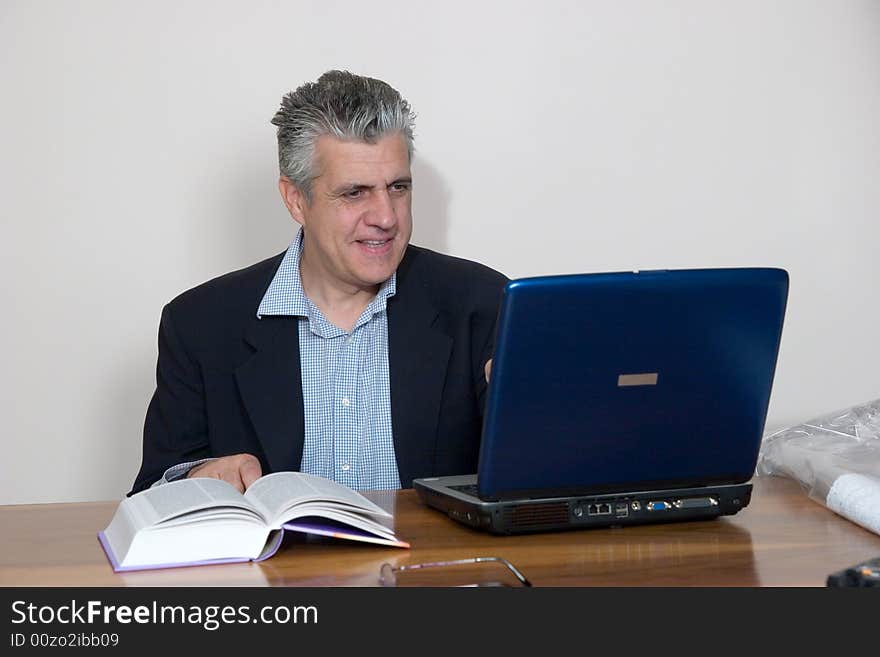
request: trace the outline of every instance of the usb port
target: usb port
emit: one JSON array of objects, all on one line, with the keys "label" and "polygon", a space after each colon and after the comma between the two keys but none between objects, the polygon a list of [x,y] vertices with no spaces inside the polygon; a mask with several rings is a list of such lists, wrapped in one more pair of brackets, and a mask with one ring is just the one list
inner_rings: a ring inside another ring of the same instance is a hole
[{"label": "usb port", "polygon": [[615,504],[615,517],[625,517],[628,515],[628,511],[629,507],[627,502],[624,502]]}]

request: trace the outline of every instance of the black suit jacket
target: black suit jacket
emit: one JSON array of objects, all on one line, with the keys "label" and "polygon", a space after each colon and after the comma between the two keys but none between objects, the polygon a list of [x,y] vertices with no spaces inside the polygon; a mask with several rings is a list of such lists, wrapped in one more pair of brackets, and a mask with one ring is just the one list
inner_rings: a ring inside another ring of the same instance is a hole
[{"label": "black suit jacket", "polygon": [[[156,388],[145,419],[142,465],[130,494],[150,486],[172,465],[201,458],[247,452],[259,457],[264,473],[300,469],[304,440],[304,415],[300,368],[298,318],[281,316],[256,317],[256,310],[283,257],[283,253],[248,268],[217,278],[180,295],[164,308],[160,325]],[[392,426],[397,465],[402,486],[411,487],[413,478],[476,472],[486,383],[483,368],[493,349],[496,318],[506,276],[484,266],[410,245],[397,271],[397,291],[387,304]]]}]

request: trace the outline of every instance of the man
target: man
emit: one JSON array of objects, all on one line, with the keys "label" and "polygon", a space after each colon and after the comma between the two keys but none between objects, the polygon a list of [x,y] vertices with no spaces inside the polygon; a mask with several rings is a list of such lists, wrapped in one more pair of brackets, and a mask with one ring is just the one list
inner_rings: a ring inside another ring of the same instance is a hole
[{"label": "man", "polygon": [[261,475],[272,471],[299,470],[331,478],[356,489],[410,487],[414,477],[475,472],[496,315],[506,277],[484,266],[409,245],[411,230],[413,115],[407,102],[384,81],[332,70],[286,95],[272,123],[277,126],[281,197],[300,230],[287,252],[184,292],[162,309],[156,387],[145,421],[142,465],[131,493],[184,476],[218,477],[243,490]]}]

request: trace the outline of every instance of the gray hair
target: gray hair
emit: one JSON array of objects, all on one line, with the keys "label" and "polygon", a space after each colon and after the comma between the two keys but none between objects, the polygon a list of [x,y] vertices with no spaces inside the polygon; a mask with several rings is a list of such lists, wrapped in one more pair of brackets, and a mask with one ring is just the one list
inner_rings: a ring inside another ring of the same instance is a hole
[{"label": "gray hair", "polygon": [[312,181],[319,174],[315,169],[314,155],[316,140],[323,135],[330,135],[342,140],[372,143],[389,134],[401,133],[405,136],[410,160],[413,153],[413,131],[415,116],[408,102],[391,86],[380,80],[353,74],[347,71],[332,70],[325,73],[315,82],[306,83],[284,96],[280,108],[270,122],[277,127],[278,152],[280,173],[296,185],[304,195],[307,201],[311,203]]}]

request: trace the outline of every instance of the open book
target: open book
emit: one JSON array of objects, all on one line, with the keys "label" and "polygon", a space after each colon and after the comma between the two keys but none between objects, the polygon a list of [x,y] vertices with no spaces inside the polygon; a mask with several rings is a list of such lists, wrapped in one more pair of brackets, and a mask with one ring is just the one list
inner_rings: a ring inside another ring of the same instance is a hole
[{"label": "open book", "polygon": [[98,536],[115,571],[262,560],[271,557],[279,548],[285,530],[309,533],[398,547],[410,547],[395,536],[392,527],[392,515],[354,490],[325,478],[297,472],[278,472],[261,477],[242,494],[229,484],[218,479],[202,478],[184,479],[148,489],[122,500],[111,522]]}]

